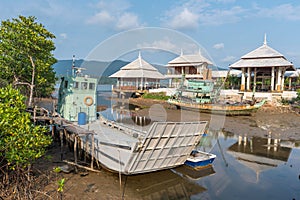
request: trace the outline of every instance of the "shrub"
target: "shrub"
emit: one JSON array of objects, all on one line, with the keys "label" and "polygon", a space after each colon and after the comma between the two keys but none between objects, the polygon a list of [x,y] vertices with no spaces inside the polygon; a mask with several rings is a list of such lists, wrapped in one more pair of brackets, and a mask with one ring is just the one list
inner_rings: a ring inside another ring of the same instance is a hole
[{"label": "shrub", "polygon": [[144,93],[142,96],[142,98],[149,99],[166,100],[170,99],[169,98],[169,96],[165,96],[167,95],[163,92],[158,92],[156,93]]},{"label": "shrub", "polygon": [[26,107],[24,103],[25,97],[20,94],[18,90],[14,89],[10,86],[4,88],[0,88],[0,158],[4,158],[6,164],[9,165],[12,170],[23,168],[23,169],[30,165],[33,161],[40,157],[45,153],[45,149],[51,142],[51,138],[45,135],[46,129],[40,126],[36,126],[31,122],[29,113],[25,112]]}]

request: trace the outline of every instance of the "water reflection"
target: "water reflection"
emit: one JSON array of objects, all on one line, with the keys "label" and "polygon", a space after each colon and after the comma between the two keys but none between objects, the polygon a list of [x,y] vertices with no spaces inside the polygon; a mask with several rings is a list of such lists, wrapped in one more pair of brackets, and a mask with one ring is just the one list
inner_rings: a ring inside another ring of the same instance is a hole
[{"label": "water reflection", "polygon": [[[126,188],[126,192],[130,191],[141,198],[148,199],[242,199],[296,199],[300,197],[300,183],[299,178],[300,170],[300,141],[296,140],[283,140],[272,133],[259,137],[253,132],[260,127],[249,127],[249,129],[244,129],[239,132],[247,132],[247,135],[219,130],[207,130],[206,137],[202,138],[199,144],[200,150],[213,153],[217,155],[212,169],[208,175],[201,176],[201,173],[187,173],[182,168],[146,174],[127,177]],[[103,112],[120,122],[131,124],[139,129],[147,127],[151,124],[152,120],[149,116],[148,112],[143,113],[143,109],[133,107],[129,107],[129,103],[113,103]],[[234,119],[243,124],[243,120],[239,121],[240,117]]]},{"label": "water reflection", "polygon": [[246,167],[252,170],[256,173],[256,181],[259,182],[259,174],[263,171],[271,169],[287,162],[291,152],[291,148],[286,147],[282,147],[278,144],[279,139],[266,138],[252,137],[248,138],[246,137],[238,136],[238,141],[232,145],[228,149],[228,153],[236,158],[236,160],[242,164]]},{"label": "water reflection", "polygon": [[190,199],[194,195],[201,193],[207,190],[206,188],[202,186],[191,180],[199,179],[206,176],[216,173],[212,167],[205,169],[207,170],[199,171],[193,170],[193,169],[181,166],[172,170],[166,170],[153,173],[148,173],[139,175],[129,176],[126,177],[126,191],[136,193],[137,198],[148,199]]}]

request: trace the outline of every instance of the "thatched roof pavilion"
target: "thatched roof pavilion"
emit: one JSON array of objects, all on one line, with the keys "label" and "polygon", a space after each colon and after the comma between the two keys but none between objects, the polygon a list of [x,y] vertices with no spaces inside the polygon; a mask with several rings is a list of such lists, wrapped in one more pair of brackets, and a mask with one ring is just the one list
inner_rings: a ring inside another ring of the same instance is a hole
[{"label": "thatched roof pavilion", "polygon": [[161,79],[164,79],[164,77],[157,69],[147,62],[141,57],[141,53],[139,53],[139,55],[137,59],[128,64],[124,66],[118,71],[110,76],[110,77],[114,78],[118,78],[118,81],[117,86],[119,89],[130,90],[144,89],[148,87],[156,87],[158,86]]},{"label": "thatched roof pavilion", "polygon": [[240,60],[230,65],[230,69],[236,69],[242,71],[241,84],[240,90],[244,91],[244,89],[248,91],[252,89],[251,86],[251,78],[252,72],[254,76],[253,81],[253,86],[256,86],[257,82],[259,81],[261,89],[273,91],[275,90],[280,92],[284,90],[284,74],[286,70],[290,70],[295,71],[293,64],[289,61],[280,53],[267,45],[266,36],[265,37],[263,45],[241,57]]}]

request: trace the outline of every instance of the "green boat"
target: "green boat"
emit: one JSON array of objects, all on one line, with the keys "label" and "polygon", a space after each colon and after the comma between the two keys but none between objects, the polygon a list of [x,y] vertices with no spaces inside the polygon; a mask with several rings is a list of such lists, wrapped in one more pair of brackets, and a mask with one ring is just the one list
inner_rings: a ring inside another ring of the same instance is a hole
[{"label": "green boat", "polygon": [[97,86],[97,78],[92,78],[86,75],[83,75],[81,71],[85,69],[76,67],[73,63],[72,70],[72,76],[65,76],[61,78],[61,81],[58,96],[58,104],[57,110],[60,115],[65,119],[72,122],[77,121],[80,123],[85,123],[85,121],[95,121],[97,117],[96,115],[97,103],[97,92],[96,94]]},{"label": "green boat", "polygon": [[214,82],[211,80],[187,80],[187,86],[183,86],[179,88],[176,94],[169,99],[168,98],[168,103],[172,105],[176,106],[177,109],[181,109],[194,110],[206,113],[218,114],[230,116],[245,115],[250,115],[258,110],[265,103],[265,99],[259,102],[254,101],[244,102],[236,102],[231,104],[223,102],[218,102],[216,97],[217,95],[214,89]]}]

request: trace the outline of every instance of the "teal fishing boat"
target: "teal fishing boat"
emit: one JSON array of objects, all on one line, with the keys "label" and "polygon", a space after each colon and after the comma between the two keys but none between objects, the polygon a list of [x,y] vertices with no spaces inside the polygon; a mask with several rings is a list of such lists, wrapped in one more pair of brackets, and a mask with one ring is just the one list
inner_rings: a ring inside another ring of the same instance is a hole
[{"label": "teal fishing boat", "polygon": [[57,110],[60,115],[65,119],[69,121],[75,122],[76,121],[80,124],[84,124],[89,121],[96,121],[97,97],[97,79],[89,77],[88,75],[84,75],[82,71],[86,69],[75,66],[75,59],[73,58],[72,72],[71,76],[62,76],[58,96],[58,101]]},{"label": "teal fishing boat", "polygon": [[229,102],[221,102],[217,100],[217,94],[214,88],[214,82],[211,80],[187,80],[187,86],[183,86],[179,88],[176,94],[169,99],[168,98],[168,103],[172,105],[176,106],[177,109],[183,109],[201,111],[199,112],[218,114],[231,116],[242,115],[250,115],[258,110],[265,103],[265,99],[257,103],[254,98],[253,101],[228,103]]}]

